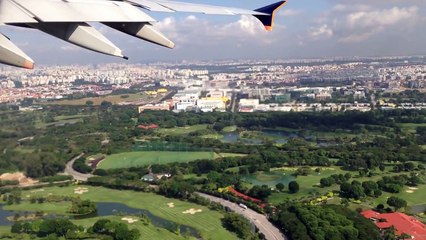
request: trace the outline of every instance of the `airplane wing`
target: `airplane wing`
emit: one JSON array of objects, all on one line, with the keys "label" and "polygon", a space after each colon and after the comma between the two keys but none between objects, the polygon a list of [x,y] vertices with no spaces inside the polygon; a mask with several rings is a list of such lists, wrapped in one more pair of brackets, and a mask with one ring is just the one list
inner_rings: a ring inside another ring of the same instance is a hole
[{"label": "airplane wing", "polygon": [[[251,10],[228,7],[160,0],[42,0],[0,0],[0,26],[4,24],[38,29],[48,34],[84,48],[98,52],[127,59],[117,47],[98,31],[85,22],[99,22],[119,31],[162,46],[173,48],[175,44],[151,25],[157,21],[142,10],[168,12],[186,12],[210,14],[233,15],[241,14],[252,15],[260,20],[267,30],[272,30],[275,11],[287,2],[281,1],[255,10]],[[11,42],[8,37],[0,35],[0,63],[27,68],[33,68],[34,64],[33,60]]]},{"label": "airplane wing", "polygon": [[146,9],[150,11],[167,12],[187,12],[208,14],[227,15],[252,15],[259,19],[264,25],[266,30],[271,31],[273,26],[274,16],[275,11],[285,5],[287,1],[280,1],[275,3],[255,10],[251,10],[238,8],[200,4],[180,2],[163,0],[124,0],[142,8]]}]

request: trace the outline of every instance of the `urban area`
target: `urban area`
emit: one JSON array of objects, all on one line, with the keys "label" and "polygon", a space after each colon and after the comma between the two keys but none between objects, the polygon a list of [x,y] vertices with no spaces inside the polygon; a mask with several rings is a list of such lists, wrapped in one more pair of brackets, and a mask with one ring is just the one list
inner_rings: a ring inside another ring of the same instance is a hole
[{"label": "urban area", "polygon": [[36,70],[23,70],[0,65],[0,239],[176,239],[359,240],[426,240],[426,56],[366,57],[278,60],[183,61],[136,64],[56,65],[37,66]]}]

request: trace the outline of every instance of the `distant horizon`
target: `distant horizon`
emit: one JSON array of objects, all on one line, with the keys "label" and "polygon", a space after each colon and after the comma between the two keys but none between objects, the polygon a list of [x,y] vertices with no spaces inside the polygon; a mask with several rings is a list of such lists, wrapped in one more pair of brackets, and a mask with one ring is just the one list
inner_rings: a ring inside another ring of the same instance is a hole
[{"label": "distant horizon", "polygon": [[[244,62],[248,61],[271,62],[288,62],[305,61],[309,61],[316,62],[314,61],[335,60],[343,60],[348,61],[360,59],[389,59],[396,58],[394,59],[405,58],[426,58],[426,54],[422,55],[421,54],[417,55],[400,55],[378,56],[345,56],[323,57],[300,58],[276,59],[270,59],[266,58],[262,59],[251,59],[253,58],[241,59],[236,58],[234,59],[223,59],[197,60],[193,59],[171,60],[149,60],[138,62],[129,62],[125,60],[118,62],[107,62],[85,63],[71,63],[55,64],[56,63],[49,64],[37,64],[35,70],[37,70],[37,66],[45,67],[54,66],[71,66],[75,65],[78,66],[101,65],[107,65],[111,64],[122,65],[129,65],[162,64],[185,64],[204,63],[208,64],[209,62],[213,63],[224,62],[237,62],[239,61]],[[0,68],[5,67],[15,68],[10,66],[4,65],[0,65]]]}]

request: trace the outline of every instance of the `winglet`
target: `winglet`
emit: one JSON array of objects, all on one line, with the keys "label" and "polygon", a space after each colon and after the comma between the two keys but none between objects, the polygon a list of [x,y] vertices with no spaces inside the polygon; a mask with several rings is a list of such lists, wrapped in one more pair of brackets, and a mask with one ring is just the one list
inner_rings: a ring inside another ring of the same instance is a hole
[{"label": "winglet", "polygon": [[[252,15],[254,16],[261,21],[267,31],[272,31],[273,27],[275,10],[276,11],[277,10],[286,4],[287,1],[280,1],[270,5],[254,10],[255,11],[256,11],[263,14],[256,15]],[[265,14],[267,15],[262,15]]]}]

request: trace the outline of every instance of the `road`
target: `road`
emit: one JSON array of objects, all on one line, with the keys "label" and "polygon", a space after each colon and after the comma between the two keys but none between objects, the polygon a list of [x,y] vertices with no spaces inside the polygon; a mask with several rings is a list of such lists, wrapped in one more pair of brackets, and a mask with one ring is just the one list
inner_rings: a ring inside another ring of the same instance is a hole
[{"label": "road", "polygon": [[74,158],[67,162],[64,172],[65,175],[71,175],[76,180],[83,181],[87,181],[87,179],[94,176],[95,175],[89,174],[85,174],[75,171],[72,167],[75,161],[85,155],[82,152],[81,154],[75,157]]},{"label": "road", "polygon": [[250,209],[243,209],[237,204],[217,197],[202,193],[197,193],[197,194],[214,202],[220,203],[221,205],[229,208],[233,211],[242,215],[246,218],[258,228],[259,232],[263,233],[267,240],[286,240],[286,237],[280,232],[278,228],[274,226],[271,222],[269,222],[265,215],[256,212]]}]

